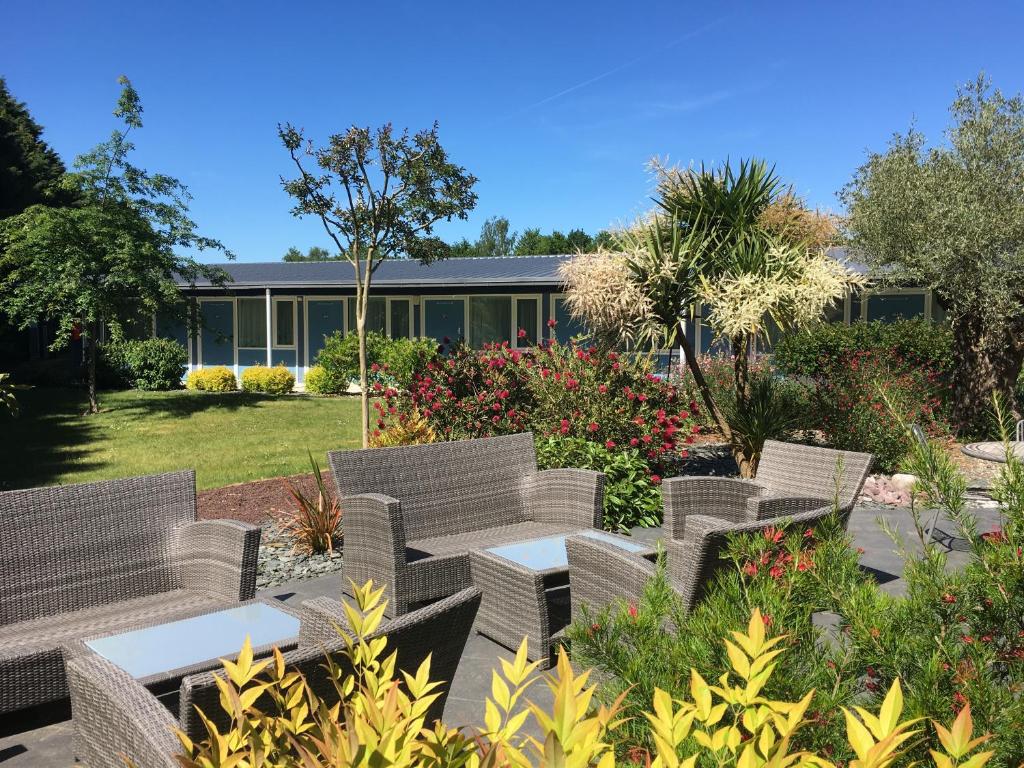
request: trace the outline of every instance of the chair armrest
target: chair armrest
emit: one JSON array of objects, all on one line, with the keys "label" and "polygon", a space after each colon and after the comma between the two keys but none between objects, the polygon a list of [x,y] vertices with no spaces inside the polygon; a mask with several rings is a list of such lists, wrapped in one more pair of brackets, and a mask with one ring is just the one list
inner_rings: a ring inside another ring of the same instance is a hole
[{"label": "chair armrest", "polygon": [[396,581],[400,579],[406,563],[406,539],[403,515],[400,500],[381,494],[360,494],[343,498],[341,502],[343,511],[344,550],[343,565],[345,578],[359,586],[372,579],[376,585],[385,587],[385,595],[392,610],[395,610]]},{"label": "chair armrest", "polygon": [[174,732],[180,725],[164,705],[128,673],[95,653],[69,657],[65,663],[73,714],[74,740],[77,757],[90,766],[124,766],[124,756],[141,768],[181,768],[173,755],[183,754],[183,747]]},{"label": "chair armrest", "polygon": [[560,468],[539,471],[528,477],[524,491],[525,500],[531,519],[535,521],[569,525],[586,528],[602,528],[605,475],[601,472],[575,468]]},{"label": "chair armrest", "polygon": [[753,480],[735,478],[678,476],[666,479],[663,484],[664,528],[670,539],[682,539],[686,537],[687,520],[693,515],[703,515],[717,517],[727,521],[740,522],[747,519],[747,499],[765,494],[765,488]]},{"label": "chair armrest", "polygon": [[618,601],[634,605],[638,604],[648,581],[655,575],[657,565],[637,554],[587,536],[569,536],[565,541],[568,560],[572,621],[579,621],[584,615],[583,606],[590,612],[598,611]]},{"label": "chair armrest", "polygon": [[176,529],[175,550],[181,582],[184,588],[242,601],[251,599],[255,596],[259,545],[262,530],[257,526],[235,520],[220,519],[193,522]]},{"label": "chair armrest", "polygon": [[765,520],[781,517],[787,517],[825,507],[831,507],[832,503],[830,500],[818,497],[785,496],[768,494],[763,496],[748,498],[747,503],[748,519],[752,521]]},{"label": "chair armrest", "polygon": [[343,641],[338,632],[343,631],[351,637],[350,627],[342,602],[328,597],[319,597],[302,602],[300,612],[300,624],[299,647],[303,649],[322,649],[338,645]]}]

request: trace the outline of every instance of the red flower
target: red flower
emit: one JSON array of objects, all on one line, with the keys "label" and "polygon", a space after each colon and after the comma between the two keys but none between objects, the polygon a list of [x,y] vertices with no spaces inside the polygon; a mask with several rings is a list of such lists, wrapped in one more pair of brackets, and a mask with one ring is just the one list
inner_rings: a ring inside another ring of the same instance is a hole
[{"label": "red flower", "polygon": [[951,604],[956,602],[956,598],[952,594],[946,593],[942,598],[945,603]]},{"label": "red flower", "polygon": [[599,429],[599,425],[595,422],[590,422],[587,427],[588,431],[593,432],[591,433],[598,431]]},{"label": "red flower", "polygon": [[560,422],[560,431],[563,435],[569,433],[569,421],[566,419],[562,419]]},{"label": "red flower", "polygon": [[767,627],[772,626],[773,622],[773,618],[770,614],[764,613],[762,617],[763,624]]},{"label": "red flower", "polygon": [[517,333],[517,338],[521,339],[525,339],[527,337],[527,333],[525,329],[519,329]]},{"label": "red flower", "polygon": [[599,393],[603,394],[607,393],[608,387],[604,384],[600,384],[598,388]]},{"label": "red flower", "polygon": [[547,321],[547,327],[552,329],[556,327],[557,323],[553,318]]},{"label": "red flower", "polygon": [[662,478],[658,475],[656,474],[652,474],[650,478],[652,483],[656,485],[660,484],[662,482]]},{"label": "red flower", "polygon": [[752,577],[756,575],[758,571],[758,566],[752,562],[747,562],[743,568],[743,572],[747,575]]},{"label": "red flower", "polygon": [[782,568],[776,565],[769,569],[769,574],[773,579],[777,579],[781,577],[784,572]]},{"label": "red flower", "polygon": [[636,619],[638,614],[638,611],[636,605],[631,603],[628,608],[628,612],[631,618]]},{"label": "red flower", "polygon": [[635,447],[639,445],[639,440],[635,437],[630,439],[629,443],[631,447]]},{"label": "red flower", "polygon": [[370,368],[372,372],[377,372],[381,369],[380,368],[379,364],[375,363],[373,363]]},{"label": "red flower", "polygon": [[611,450],[615,448],[616,444],[614,440],[608,439],[605,444],[606,449]]},{"label": "red flower", "polygon": [[778,543],[785,536],[782,530],[778,529],[773,526],[770,526],[763,531],[763,534],[766,540],[772,543]]}]

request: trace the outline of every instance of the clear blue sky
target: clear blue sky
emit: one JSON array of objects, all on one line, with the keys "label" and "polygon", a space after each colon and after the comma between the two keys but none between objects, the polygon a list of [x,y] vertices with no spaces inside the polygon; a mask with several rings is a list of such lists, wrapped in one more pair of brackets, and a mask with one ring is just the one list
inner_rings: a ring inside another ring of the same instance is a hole
[{"label": "clear blue sky", "polygon": [[316,224],[294,220],[277,178],[290,168],[274,131],[277,121],[292,121],[319,139],[354,124],[421,128],[438,119],[449,155],[479,177],[479,203],[467,222],[440,225],[438,233],[448,239],[476,235],[485,217],[505,214],[514,228],[599,229],[631,218],[649,206],[646,161],[655,154],[685,163],[758,155],[775,163],[782,176],[813,204],[836,209],[835,195],[870,148],[878,149],[913,120],[931,137],[941,132],[956,85],[985,70],[1006,93],[1024,91],[1024,4],[1013,2],[597,2],[237,2],[59,2],[19,0],[6,3],[0,19],[0,73],[45,129],[45,137],[67,161],[108,136],[119,74],[128,74],[143,98],[145,126],[135,137],[139,165],[181,177],[195,197],[192,210],[204,233],[222,239],[243,260],[276,260],[289,245],[325,244]]}]

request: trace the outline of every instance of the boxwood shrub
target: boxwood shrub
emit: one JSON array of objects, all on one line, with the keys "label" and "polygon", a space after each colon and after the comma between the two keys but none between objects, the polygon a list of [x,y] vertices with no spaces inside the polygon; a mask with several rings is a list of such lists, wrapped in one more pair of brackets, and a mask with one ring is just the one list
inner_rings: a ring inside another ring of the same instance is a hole
[{"label": "boxwood shrub", "polygon": [[295,377],[284,365],[272,366],[251,366],[246,368],[241,375],[241,389],[246,392],[255,392],[271,394],[286,394],[292,391],[295,383]]},{"label": "boxwood shrub", "polygon": [[101,349],[99,375],[102,385],[112,387],[123,387],[153,391],[179,389],[188,364],[187,350],[179,343],[170,339],[153,338],[141,340],[126,340],[107,343]]},{"label": "boxwood shrub", "polygon": [[186,379],[186,388],[190,390],[213,392],[226,392],[238,390],[236,377],[229,367],[223,366],[209,367],[192,371]]}]

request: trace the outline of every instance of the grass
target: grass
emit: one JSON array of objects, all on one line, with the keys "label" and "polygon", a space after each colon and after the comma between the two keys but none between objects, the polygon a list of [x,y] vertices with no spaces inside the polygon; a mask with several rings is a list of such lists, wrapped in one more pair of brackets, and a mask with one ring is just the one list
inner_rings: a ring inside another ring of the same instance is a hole
[{"label": "grass", "polygon": [[126,391],[100,393],[101,414],[84,416],[87,400],[82,390],[36,388],[16,390],[22,416],[15,420],[0,412],[0,490],[93,481],[189,468],[196,469],[199,489],[309,471],[308,449],[323,467],[327,450],[359,447],[358,400],[354,398],[322,398],[300,395],[276,397],[243,393],[149,392]]}]

